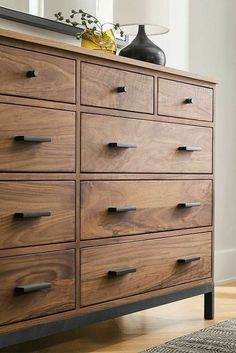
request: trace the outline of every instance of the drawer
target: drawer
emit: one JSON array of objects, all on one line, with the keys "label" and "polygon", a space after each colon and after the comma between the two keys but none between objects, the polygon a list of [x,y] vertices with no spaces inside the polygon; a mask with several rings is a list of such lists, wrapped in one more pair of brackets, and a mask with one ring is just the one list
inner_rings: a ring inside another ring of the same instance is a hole
[{"label": "drawer", "polygon": [[146,113],[153,114],[154,110],[153,95],[153,90],[154,80],[152,76],[141,74],[131,72],[119,69],[115,69],[108,67],[86,63],[81,63],[81,104],[100,107]]},{"label": "drawer", "polygon": [[213,121],[213,89],[175,81],[164,79],[158,79],[158,114],[183,118],[207,121]]},{"label": "drawer", "polygon": [[75,112],[54,110],[50,109],[28,107],[5,104],[0,104],[1,129],[0,130],[0,171],[21,172],[75,172]]},{"label": "drawer", "polygon": [[1,283],[0,294],[0,325],[2,325],[25,320],[65,311],[71,310],[75,308],[75,254],[74,249],[62,252],[56,252],[3,258],[0,259],[0,279]]},{"label": "drawer", "polygon": [[13,248],[33,245],[48,244],[71,241],[75,241],[75,183],[72,181],[65,182],[27,181],[14,181],[10,182],[0,182],[0,248]]},{"label": "drawer", "polygon": [[17,96],[55,101],[58,101],[70,103],[75,103],[75,61],[51,55],[0,45],[0,50],[1,54],[0,59],[0,94]]},{"label": "drawer", "polygon": [[190,228],[208,226],[212,225],[212,182],[209,180],[167,180],[163,181],[87,181],[81,182],[81,239],[88,239],[102,238],[145,233]]},{"label": "drawer", "polygon": [[211,233],[198,234],[175,237],[164,239],[143,241],[111,245],[87,248],[81,249],[81,305],[84,306],[130,296],[137,294],[175,286],[186,283],[211,277]]},{"label": "drawer", "polygon": [[158,122],[145,121],[133,119],[92,115],[88,114],[82,114],[81,155],[81,169],[83,172],[134,173],[212,173],[212,129],[200,127]]}]

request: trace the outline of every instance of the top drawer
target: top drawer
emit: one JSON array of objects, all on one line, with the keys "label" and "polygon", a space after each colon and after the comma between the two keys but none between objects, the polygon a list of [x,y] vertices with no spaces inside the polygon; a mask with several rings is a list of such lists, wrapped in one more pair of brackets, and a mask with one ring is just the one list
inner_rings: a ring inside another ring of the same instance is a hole
[{"label": "top drawer", "polygon": [[154,80],[152,76],[145,75],[98,65],[86,63],[82,63],[81,68],[81,104],[114,109],[138,112],[152,114],[154,113],[153,106],[153,88]]},{"label": "top drawer", "polygon": [[71,103],[75,103],[75,60],[67,59],[49,55],[11,47],[0,45],[1,56],[0,57],[0,94],[10,95],[64,102]]},{"label": "top drawer", "polygon": [[164,115],[190,119],[208,121],[213,121],[213,89],[184,83],[165,79],[158,79],[158,115]]}]

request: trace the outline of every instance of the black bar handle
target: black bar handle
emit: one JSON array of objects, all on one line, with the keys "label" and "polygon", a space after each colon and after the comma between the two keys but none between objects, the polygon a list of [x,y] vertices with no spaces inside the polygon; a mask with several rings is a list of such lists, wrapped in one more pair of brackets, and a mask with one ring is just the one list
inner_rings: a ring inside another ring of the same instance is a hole
[{"label": "black bar handle", "polygon": [[27,294],[28,293],[40,291],[44,289],[47,289],[51,287],[51,283],[45,282],[43,283],[38,283],[26,285],[19,286],[15,287],[14,291],[17,293]]},{"label": "black bar handle", "polygon": [[138,147],[134,144],[122,143],[112,142],[108,144],[108,147],[117,148],[136,148]]},{"label": "black bar handle", "polygon": [[201,151],[202,149],[201,147],[197,146],[181,146],[177,148],[179,149],[177,150],[189,152]]},{"label": "black bar handle", "polygon": [[129,89],[125,86],[119,86],[121,87],[117,87],[117,92],[120,93],[126,93],[128,90]]},{"label": "black bar handle", "polygon": [[16,218],[33,218],[46,217],[51,216],[51,212],[49,211],[34,211],[30,212],[28,211],[26,212],[16,212],[15,215]]},{"label": "black bar handle", "polygon": [[39,72],[36,70],[30,70],[26,72],[26,76],[27,78],[31,78],[38,77],[39,76]]},{"label": "black bar handle", "polygon": [[15,141],[24,142],[34,142],[38,143],[45,142],[51,142],[51,138],[50,137],[40,136],[27,136],[24,135],[20,136],[15,136]]},{"label": "black bar handle", "polygon": [[187,104],[193,104],[193,98],[189,98],[185,99],[184,103]]},{"label": "black bar handle", "polygon": [[136,211],[137,209],[136,207],[128,206],[127,207],[125,206],[123,207],[110,207],[108,208],[108,212],[115,213],[123,213],[132,211]]},{"label": "black bar handle", "polygon": [[197,207],[201,206],[201,203],[199,202],[188,202],[184,203],[180,203],[179,202],[178,207],[183,208],[188,208]]},{"label": "black bar handle", "polygon": [[187,257],[179,258],[177,261],[177,263],[181,264],[185,264],[190,263],[196,261],[200,261],[201,257],[199,256],[185,256]]},{"label": "black bar handle", "polygon": [[119,277],[123,276],[127,274],[134,273],[137,271],[136,268],[121,268],[123,269],[112,270],[108,271],[108,276],[111,277]]}]

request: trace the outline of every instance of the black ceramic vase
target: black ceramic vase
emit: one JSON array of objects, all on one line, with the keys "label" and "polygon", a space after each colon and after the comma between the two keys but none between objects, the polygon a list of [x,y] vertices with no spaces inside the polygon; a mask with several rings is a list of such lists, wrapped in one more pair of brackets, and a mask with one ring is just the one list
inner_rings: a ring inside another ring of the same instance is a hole
[{"label": "black ceramic vase", "polygon": [[166,58],[165,54],[161,48],[160,48],[151,41],[146,34],[144,25],[139,25],[139,28],[138,33],[134,40],[127,46],[120,51],[119,55],[122,56],[132,58],[138,60],[144,61],[160,65],[165,66],[166,62]]}]

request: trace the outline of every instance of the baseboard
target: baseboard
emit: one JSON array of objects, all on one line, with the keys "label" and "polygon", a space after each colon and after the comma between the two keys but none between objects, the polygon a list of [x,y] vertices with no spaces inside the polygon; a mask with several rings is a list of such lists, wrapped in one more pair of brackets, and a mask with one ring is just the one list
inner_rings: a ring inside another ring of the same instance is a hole
[{"label": "baseboard", "polygon": [[215,256],[215,281],[216,285],[226,284],[227,283],[231,282],[236,281],[236,248],[232,248],[234,249],[228,249],[216,251]]}]

